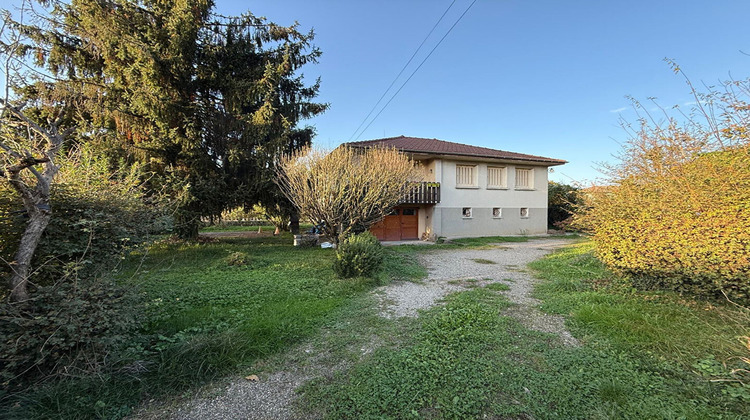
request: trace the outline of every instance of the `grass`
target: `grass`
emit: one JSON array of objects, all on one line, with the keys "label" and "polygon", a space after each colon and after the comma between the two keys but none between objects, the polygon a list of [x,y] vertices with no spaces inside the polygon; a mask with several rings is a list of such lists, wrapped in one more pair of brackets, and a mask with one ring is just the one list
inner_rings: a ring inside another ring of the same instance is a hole
[{"label": "grass", "polygon": [[238,226],[240,225],[226,225],[218,224],[204,227],[199,231],[204,232],[257,232],[259,228],[263,232],[274,232],[275,228],[274,226],[270,225]]},{"label": "grass", "polygon": [[690,299],[668,292],[640,292],[611,282],[612,277],[593,255],[593,244],[588,242],[573,246],[529,265],[546,281],[537,288],[536,296],[544,301],[542,308],[548,312],[567,315],[570,326],[580,334],[591,336],[594,341],[604,341],[623,350],[640,352],[689,368],[701,359],[712,357],[732,365],[738,355],[743,354],[743,342],[738,338],[750,334],[750,324],[747,311],[727,304]]},{"label": "grass", "polygon": [[383,270],[375,276],[380,284],[385,284],[395,280],[399,280],[416,281],[424,278],[428,275],[426,268],[420,265],[417,260],[417,256],[424,246],[416,245],[399,245],[401,246],[383,247],[386,254],[383,265]]},{"label": "grass", "polygon": [[[271,225],[250,225],[246,226],[234,225],[226,225],[221,223],[215,225],[207,226],[201,229],[201,232],[257,232],[259,228],[266,233],[275,231],[275,227]],[[304,232],[312,227],[313,225],[309,223],[300,223],[300,231]]]},{"label": "grass", "polygon": [[534,239],[534,237],[524,236],[491,236],[487,237],[477,237],[453,239],[443,244],[438,245],[441,248],[449,248],[472,247],[486,247],[498,243],[503,243],[508,242],[513,243],[522,242],[526,242]]},{"label": "grass", "polygon": [[[331,269],[333,250],[316,248],[294,248],[289,233],[280,237],[236,238],[200,243],[182,243],[164,242],[153,245],[144,253],[133,253],[125,262],[119,275],[123,282],[138,290],[143,300],[144,327],[120,354],[122,371],[101,377],[64,380],[40,388],[17,399],[18,407],[0,415],[9,418],[116,418],[124,416],[143,399],[157,398],[191,389],[231,373],[241,372],[260,360],[281,352],[312,336],[372,287],[393,278],[408,278],[421,276],[424,270],[415,263],[412,255],[385,249],[387,256],[383,271],[375,278],[336,279]],[[143,371],[131,374],[139,366]]]},{"label": "grass", "polygon": [[564,347],[556,336],[528,330],[502,312],[511,304],[496,292],[508,289],[508,285],[497,283],[450,296],[445,306],[432,308],[413,320],[402,320],[401,340],[389,342],[351,367],[331,377],[319,378],[303,387],[304,410],[329,418],[516,418],[565,419],[630,418],[740,419],[750,416],[747,397],[736,383],[711,382],[712,375],[728,369],[721,363],[734,364],[744,349],[737,337],[748,334],[747,314],[738,308],[706,302],[698,302],[665,293],[642,293],[609,284],[610,275],[592,255],[590,243],[577,245],[532,264],[545,280],[536,291],[546,310],[569,316],[570,327],[583,344],[579,347]]},{"label": "grass", "polygon": [[555,336],[527,330],[512,318],[500,314],[511,304],[503,297],[486,287],[452,295],[444,307],[434,307],[415,320],[407,320],[404,334],[407,338],[390,346],[385,345],[356,365],[329,378],[320,378],[303,387],[305,409],[328,418],[433,418],[438,419],[489,418],[564,418],[569,419],[614,418],[738,418],[744,413],[727,413],[725,407],[714,404],[711,398],[721,395],[717,386],[663,365],[658,365],[612,348],[564,348]]},{"label": "grass", "polygon": [[332,250],[291,248],[288,233],[281,237],[237,238],[200,244],[160,243],[144,254],[130,255],[119,276],[143,295],[146,325],[124,354],[123,367],[140,361],[147,372],[118,371],[100,378],[73,379],[46,386],[15,400],[20,407],[0,411],[2,418],[118,418],[127,415],[141,400],[153,398],[168,400],[226,374],[264,374],[317,362],[331,369],[303,386],[299,412],[326,418],[530,418],[549,419],[686,418],[749,418],[749,401],[738,383],[712,382],[708,379],[725,377],[744,352],[739,337],[748,334],[747,312],[726,305],[692,300],[668,293],[641,293],[617,284],[593,256],[590,243],[578,244],[532,264],[544,281],[535,289],[545,311],[563,314],[582,347],[565,347],[557,336],[528,330],[505,313],[510,304],[500,292],[510,289],[502,283],[463,282],[472,289],[449,296],[444,306],[433,307],[416,318],[389,320],[380,317],[373,297],[365,292],[392,279],[418,280],[427,273],[416,262],[417,253],[448,247],[484,247],[499,239],[475,240],[472,245],[401,246],[386,248],[384,270],[373,279],[337,280],[330,269]]}]

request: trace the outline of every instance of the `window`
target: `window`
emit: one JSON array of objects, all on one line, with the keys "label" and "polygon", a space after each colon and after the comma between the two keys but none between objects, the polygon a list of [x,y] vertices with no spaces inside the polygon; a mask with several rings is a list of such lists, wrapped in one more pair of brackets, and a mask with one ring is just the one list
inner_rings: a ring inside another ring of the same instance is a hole
[{"label": "window", "polygon": [[520,208],[520,217],[523,218],[528,218],[529,216],[529,208],[522,208],[524,207]]},{"label": "window", "polygon": [[402,215],[407,216],[412,216],[416,215],[416,209],[412,208],[406,208],[402,210]]},{"label": "window", "polygon": [[521,168],[516,168],[515,172],[516,176],[516,183],[515,185],[516,189],[532,189],[534,184],[533,173],[533,169]]},{"label": "window", "polygon": [[464,218],[472,218],[472,208],[468,207],[464,207],[462,210],[463,219]]},{"label": "window", "polygon": [[498,189],[507,188],[507,172],[505,167],[493,167],[489,166],[487,174],[487,189]]},{"label": "window", "polygon": [[502,218],[502,209],[497,207],[496,207],[492,209],[492,217],[495,218]]},{"label": "window", "polygon": [[456,165],[456,187],[460,188],[462,187],[477,188],[477,180],[476,176],[477,172],[475,165]]}]

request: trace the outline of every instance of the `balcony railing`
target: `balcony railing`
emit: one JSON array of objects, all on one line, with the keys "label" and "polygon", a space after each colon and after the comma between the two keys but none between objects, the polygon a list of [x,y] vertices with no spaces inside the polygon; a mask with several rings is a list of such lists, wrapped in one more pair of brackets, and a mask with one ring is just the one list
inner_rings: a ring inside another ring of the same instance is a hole
[{"label": "balcony railing", "polygon": [[421,182],[410,188],[404,196],[400,204],[436,204],[440,202],[440,182]]}]

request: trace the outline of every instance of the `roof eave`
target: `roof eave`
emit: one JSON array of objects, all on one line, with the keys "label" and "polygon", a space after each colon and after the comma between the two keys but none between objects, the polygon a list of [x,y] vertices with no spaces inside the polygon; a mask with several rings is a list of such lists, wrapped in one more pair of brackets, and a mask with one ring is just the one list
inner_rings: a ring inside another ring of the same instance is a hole
[{"label": "roof eave", "polygon": [[[416,150],[394,147],[403,152],[409,153],[430,155],[438,157],[445,156],[452,156],[478,158],[484,159],[510,161],[532,162],[542,164],[541,166],[559,166],[568,163],[568,161],[555,159],[539,159],[515,157],[503,157],[483,155],[458,153],[439,152],[435,152],[420,150]],[[379,147],[376,145],[359,145],[348,143],[344,143],[352,147],[364,148],[373,147]]]}]

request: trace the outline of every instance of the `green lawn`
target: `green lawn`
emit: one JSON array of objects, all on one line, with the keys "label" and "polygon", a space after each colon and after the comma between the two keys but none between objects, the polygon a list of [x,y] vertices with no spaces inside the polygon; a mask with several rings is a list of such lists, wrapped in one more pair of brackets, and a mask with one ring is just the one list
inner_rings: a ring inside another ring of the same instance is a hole
[{"label": "green lawn", "polygon": [[718,361],[735,362],[742,351],[739,335],[748,333],[747,318],[734,308],[690,301],[672,296],[636,293],[602,285],[610,276],[591,255],[591,244],[577,245],[532,264],[546,280],[537,291],[547,310],[569,315],[572,329],[584,345],[565,348],[555,336],[528,330],[501,312],[511,304],[491,286],[450,295],[445,306],[429,309],[416,320],[402,320],[401,339],[391,339],[371,355],[333,377],[317,379],[304,388],[304,409],[329,418],[443,418],[448,419],[481,418],[599,419],[640,418],[707,419],[712,418],[748,418],[750,405],[735,383],[711,382],[705,374],[717,369]]},{"label": "green lawn", "polygon": [[201,229],[200,232],[257,232],[259,228],[263,232],[274,232],[275,227],[270,225],[260,225],[262,226],[254,225],[243,226],[233,225],[225,225],[220,224],[216,225],[207,226]]},{"label": "green lawn", "polygon": [[[262,232],[275,232],[275,227],[271,225],[249,225],[245,226],[233,225],[219,224],[207,226],[199,230],[202,232],[257,232],[260,227]],[[300,223],[300,230],[303,232],[311,228],[313,225],[309,223]]]},{"label": "green lawn", "polygon": [[[572,330],[592,346],[608,346],[646,359],[659,361],[685,371],[695,371],[709,379],[733,379],[729,372],[733,369],[750,368],[740,357],[750,357],[747,339],[750,334],[750,310],[725,302],[717,302],[695,299],[670,292],[639,292],[615,280],[593,256],[593,243],[585,242],[529,264],[545,282],[537,287],[536,296],[544,301],[542,308],[549,312],[565,315]],[[736,396],[750,405],[750,374],[744,387],[734,381],[716,381],[723,394]]]},{"label": "green lawn", "polygon": [[[735,382],[714,382],[710,379],[730,379],[729,369],[741,366],[738,356],[747,355],[739,338],[749,333],[748,312],[731,306],[688,299],[671,294],[635,292],[618,284],[593,256],[590,243],[576,244],[531,265],[544,280],[535,290],[546,311],[564,315],[582,347],[564,347],[555,335],[530,331],[502,312],[511,305],[501,293],[508,286],[496,284],[450,295],[445,306],[434,307],[415,319],[388,320],[379,316],[375,299],[366,291],[395,279],[420,279],[426,271],[415,263],[418,253],[438,249],[482,247],[505,240],[529,240],[523,237],[471,239],[448,245],[387,247],[384,271],[373,279],[336,280],[331,269],[333,250],[292,248],[289,233],[280,237],[234,238],[195,244],[164,242],[129,256],[117,276],[142,296],[144,328],[119,356],[123,369],[98,378],[72,379],[45,386],[17,400],[18,407],[0,411],[0,418],[120,418],[148,398],[169,400],[210,381],[229,374],[270,373],[315,357],[318,363],[346,367],[305,384],[299,410],[328,418],[518,418],[563,419],[672,418],[676,419],[741,418],[750,416],[749,390]],[[303,341],[313,352],[289,355],[287,351]]]},{"label": "green lawn", "polygon": [[374,279],[361,278],[342,280],[335,278],[330,265],[335,252],[329,249],[292,247],[292,236],[286,233],[279,237],[225,239],[195,244],[164,242],[153,245],[147,251],[130,255],[117,275],[127,285],[137,290],[142,299],[143,329],[118,357],[123,368],[141,370],[134,374],[121,372],[97,378],[65,380],[39,389],[22,397],[16,409],[1,415],[18,418],[67,418],[120,417],[143,400],[192,388],[230,373],[238,372],[260,359],[284,350],[316,333],[335,314],[376,285],[398,276],[419,276],[424,272],[409,255],[389,250],[385,270]]}]

